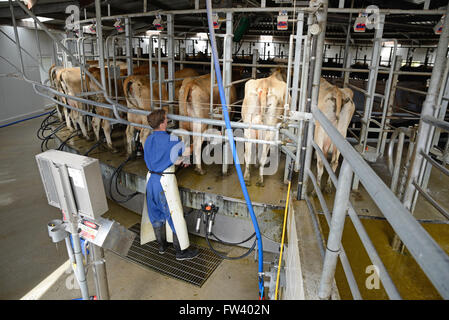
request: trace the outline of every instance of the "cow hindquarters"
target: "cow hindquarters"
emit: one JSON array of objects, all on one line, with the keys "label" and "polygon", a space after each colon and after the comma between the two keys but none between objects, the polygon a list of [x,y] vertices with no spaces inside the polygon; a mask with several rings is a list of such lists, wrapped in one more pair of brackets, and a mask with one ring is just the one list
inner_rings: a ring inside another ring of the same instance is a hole
[{"label": "cow hindquarters", "polygon": [[[341,110],[339,118],[336,125],[337,129],[342,136],[346,138],[347,134],[347,130],[352,118],[355,108],[355,104],[350,100],[344,104]],[[339,162],[340,151],[333,145],[331,166],[334,173],[335,173],[338,166]],[[332,191],[332,182],[330,176],[329,176],[326,187],[325,191],[329,193]]]}]

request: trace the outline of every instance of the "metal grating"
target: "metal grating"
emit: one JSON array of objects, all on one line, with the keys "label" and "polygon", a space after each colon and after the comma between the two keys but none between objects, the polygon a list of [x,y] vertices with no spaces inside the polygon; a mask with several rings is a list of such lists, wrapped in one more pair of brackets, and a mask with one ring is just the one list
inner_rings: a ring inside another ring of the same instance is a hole
[{"label": "metal grating", "polygon": [[223,259],[214,254],[211,249],[192,244],[191,245],[198,249],[200,253],[195,259],[179,261],[175,259],[175,250],[171,244],[163,255],[158,253],[158,245],[156,240],[140,246],[140,224],[137,224],[128,229],[137,234],[131,247],[126,257],[129,260],[149,269],[157,272],[195,285],[201,287],[222,261]]}]

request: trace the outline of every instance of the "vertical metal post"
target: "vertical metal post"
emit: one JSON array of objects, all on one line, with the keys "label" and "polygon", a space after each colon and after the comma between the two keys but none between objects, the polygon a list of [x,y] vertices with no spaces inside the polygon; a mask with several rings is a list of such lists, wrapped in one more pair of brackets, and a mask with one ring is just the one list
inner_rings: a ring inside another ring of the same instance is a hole
[{"label": "vertical metal post", "polygon": [[[407,181],[407,185],[404,196],[404,205],[412,214],[418,197],[418,192],[412,183],[415,182],[420,185],[421,185],[425,169],[425,160],[421,154],[421,152],[428,153],[431,146],[432,138],[434,129],[431,125],[420,120],[419,128],[416,142],[415,155]],[[442,33],[441,33],[436,53],[434,65],[426,98],[423,104],[421,115],[421,119],[425,116],[433,116],[437,108],[436,103],[442,74],[443,74],[449,40],[449,19],[446,19],[444,23]],[[449,5],[446,10],[446,18],[449,14]]]},{"label": "vertical metal post", "polygon": [[[167,14],[167,29],[168,37],[167,46],[168,68],[168,79],[174,80],[175,76],[174,53],[174,14]],[[175,83],[171,80],[168,84],[168,93],[169,101],[172,102],[175,100]],[[173,113],[173,104],[170,103],[169,108],[169,113]]]},{"label": "vertical metal post", "polygon": [[[384,98],[382,102],[382,113],[381,124],[380,129],[382,130],[378,135],[378,139],[376,149],[377,154],[383,155],[384,149],[382,148],[386,145],[383,142],[384,137],[387,137],[384,134],[385,130],[387,130],[386,125],[386,118],[388,111],[390,103],[390,98],[392,98],[390,94],[391,87],[395,76],[393,72],[395,69],[397,49],[397,42],[394,38],[394,49],[390,53],[390,59],[392,56],[393,61],[389,63],[389,76],[385,87],[384,94]],[[393,98],[394,100],[394,95]]]},{"label": "vertical metal post", "polygon": [[[311,61],[313,66],[310,70],[312,85],[309,90],[308,101],[306,112],[318,108],[318,101],[321,76],[321,71],[323,56],[323,51],[325,43],[325,36],[327,17],[328,1],[324,0],[322,3],[322,9],[316,12],[317,22],[320,28],[320,34],[312,39],[312,50]],[[305,123],[303,143],[307,143],[305,157],[302,155],[301,168],[298,185],[297,199],[304,199],[306,194],[308,181],[306,171],[310,167],[313,149],[311,143],[313,139],[314,124],[312,120]],[[310,33],[310,25],[313,23],[311,17],[309,16],[308,24]]]},{"label": "vertical metal post", "polygon": [[129,18],[125,18],[125,28],[126,46],[127,66],[128,72],[128,76],[133,74],[133,62],[132,57],[133,57],[132,36],[131,19]]},{"label": "vertical metal post", "polygon": [[157,50],[158,54],[157,59],[158,57],[158,80],[159,100],[159,108],[162,108],[162,81],[165,77],[165,72],[161,71],[163,70],[162,67],[161,63],[162,45],[161,36],[159,32],[158,37],[158,45]]},{"label": "vertical metal post", "polygon": [[[233,40],[232,42],[233,34],[233,16],[232,12],[226,12],[226,34],[224,40],[223,68],[223,81],[225,92],[226,100],[228,105],[232,104],[231,103],[230,98],[230,89],[229,85],[232,81],[232,50]],[[228,164],[232,157],[230,151],[230,147],[229,142],[225,139],[223,146],[223,154],[222,173],[227,175],[228,168]],[[226,128],[223,126],[222,131],[224,137]]]},{"label": "vertical metal post", "polygon": [[[379,22],[377,23],[378,27],[375,31],[374,45],[373,48],[370,68],[368,79],[367,93],[365,101],[364,115],[363,115],[361,132],[360,136],[359,147],[363,148],[360,151],[363,157],[367,152],[367,142],[369,131],[369,127],[373,105],[379,65],[381,42],[382,37],[385,18],[385,14],[379,14]],[[376,153],[376,159],[378,154]]]},{"label": "vertical metal post", "polygon": [[[345,46],[343,63],[343,67],[345,68],[349,68],[351,60],[350,47],[349,45],[351,37],[352,17],[352,11],[349,15],[349,19],[347,28],[346,33]],[[346,88],[349,80],[349,72],[345,71],[344,72],[344,82],[343,86]],[[352,0],[351,3],[351,9],[353,8],[354,4],[354,0]]]},{"label": "vertical metal post", "polygon": [[67,231],[71,234],[73,246],[73,255],[75,262],[75,266],[74,271],[79,284],[83,300],[89,300],[89,295],[83,261],[83,256],[81,248],[80,239],[78,232],[78,227],[77,223],[78,211],[73,195],[67,168],[65,165],[54,167],[55,173],[55,184],[58,191],[58,195],[62,195],[58,201],[61,205],[61,209],[64,215],[64,219],[67,223]]},{"label": "vertical metal post", "polygon": [[[397,70],[398,72],[401,66],[402,56],[396,56],[393,62],[394,64],[394,69],[395,73],[393,73],[393,76],[390,87],[390,90],[385,93],[389,95],[389,97],[387,106],[387,110],[386,114],[387,118],[385,121],[384,129],[385,129],[389,126],[390,120],[388,117],[390,117],[393,113],[394,100],[396,92],[396,87],[398,78],[398,74],[396,72]],[[382,134],[382,137],[380,149],[380,153],[383,155],[385,150],[385,148],[388,132],[384,131]]]},{"label": "vertical metal post", "polygon": [[394,169],[392,175],[392,179],[390,187],[393,193],[397,194],[396,193],[397,188],[400,169],[401,168],[402,154],[405,137],[405,134],[402,130],[399,134],[399,136],[396,154],[394,165]]},{"label": "vertical metal post", "polygon": [[[259,58],[259,53],[258,49],[253,49],[252,62],[253,65],[257,64],[257,62]],[[252,68],[252,78],[255,79],[257,78],[257,69],[254,65]]]},{"label": "vertical metal post", "polygon": [[299,12],[297,20],[297,29],[295,45],[295,53],[294,57],[295,57],[294,63],[293,74],[291,104],[291,110],[295,111],[298,110],[297,104],[298,100],[299,76],[300,71],[301,67],[302,36],[303,32],[304,12]]},{"label": "vertical metal post", "polygon": [[[350,67],[352,59],[352,54],[349,48],[348,47],[348,51],[347,56],[345,53],[345,64],[344,62],[345,68],[346,68]],[[349,78],[350,72],[348,71],[344,71],[344,76],[343,87],[346,88],[348,87],[349,82]]]},{"label": "vertical metal post", "polygon": [[97,42],[97,46],[100,71],[101,79],[101,83],[103,88],[106,89],[106,82],[104,66],[104,55],[103,36],[102,32],[101,11],[101,4],[100,0],[95,0],[96,23]]},{"label": "vertical metal post", "polygon": [[105,265],[104,252],[103,248],[97,246],[91,243],[91,252],[93,260],[93,267],[94,279],[96,290],[98,300],[109,300],[110,298],[106,269]]},{"label": "vertical metal post", "polygon": [[323,267],[318,295],[320,299],[330,299],[331,294],[336,265],[341,248],[341,242],[346,214],[348,207],[348,203],[353,172],[349,162],[345,159],[342,164],[338,180],[336,196],[335,195],[334,206],[330,227]]}]

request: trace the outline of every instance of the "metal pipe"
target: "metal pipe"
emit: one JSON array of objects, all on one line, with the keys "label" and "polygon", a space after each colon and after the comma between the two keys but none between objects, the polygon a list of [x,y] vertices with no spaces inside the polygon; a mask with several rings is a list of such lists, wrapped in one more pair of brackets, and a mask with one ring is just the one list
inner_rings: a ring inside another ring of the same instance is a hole
[{"label": "metal pipe", "polygon": [[71,233],[72,239],[74,257],[76,261],[75,270],[76,277],[79,284],[83,300],[89,300],[89,295],[83,261],[83,256],[81,248],[80,239],[78,232],[78,212],[71,188],[70,178],[69,177],[67,165],[55,166],[59,174],[56,181],[64,195],[63,199],[59,199],[62,207],[66,209],[62,211],[68,219],[67,224],[68,229],[67,231]]},{"label": "metal pipe", "polygon": [[[413,162],[407,181],[407,187],[404,196],[404,205],[413,213],[417,198],[417,191],[412,182],[422,183],[423,176],[425,172],[425,161],[420,152],[428,153],[431,146],[434,129],[430,124],[425,121],[426,117],[433,117],[436,107],[435,106],[442,75],[444,70],[447,52],[447,48],[449,43],[449,19],[446,19],[444,23],[442,33],[441,32],[436,54],[435,61],[426,98],[423,104],[421,115],[422,120],[420,122],[416,144],[416,156]],[[449,16],[449,5],[446,10],[446,16]]]},{"label": "metal pipe", "polygon": [[[321,4],[323,9],[316,12],[316,19],[321,31],[320,31],[319,35],[312,39],[312,51],[310,72],[309,76],[308,99],[305,112],[309,112],[318,106],[318,101],[321,76],[321,70],[323,58],[323,49],[325,45],[325,36],[328,8],[328,1],[324,0]],[[305,123],[303,143],[307,144],[302,146],[307,148],[306,153],[302,152],[301,155],[301,170],[298,183],[297,197],[303,197],[307,189],[307,176],[305,173],[305,169],[310,168],[312,152],[311,142],[313,138],[314,123],[310,121]],[[309,26],[314,22],[310,18],[308,21]]]},{"label": "metal pipe", "polygon": [[[356,281],[345,251],[342,245],[342,247],[339,256],[350,290],[354,300],[361,300],[362,298]],[[319,200],[321,206],[323,210],[327,223],[330,227],[331,223],[331,214],[327,206],[326,202],[320,189],[318,186],[316,179],[314,175],[309,168],[307,169],[307,173],[312,182]]]},{"label": "metal pipe", "polygon": [[449,219],[449,212],[448,212],[437,203],[429,194],[425,191],[415,182],[413,182],[414,187],[415,187],[422,196],[436,209],[447,219]]},{"label": "metal pipe", "polygon": [[437,127],[446,131],[449,131],[449,123],[443,120],[440,120],[430,115],[423,115],[422,117],[422,121],[433,126]]},{"label": "metal pipe", "polygon": [[110,300],[109,288],[106,269],[104,255],[104,249],[92,243],[91,244],[91,251],[93,262],[93,267],[94,279],[96,290],[98,300]]},{"label": "metal pipe", "polygon": [[371,64],[370,70],[368,78],[367,92],[365,102],[363,119],[366,123],[362,123],[362,128],[360,136],[360,141],[359,146],[362,146],[362,155],[364,155],[366,151],[367,141],[369,129],[369,124],[368,120],[370,119],[373,106],[375,90],[377,79],[379,67],[379,61],[381,46],[381,40],[383,32],[385,17],[385,15],[381,14],[378,17],[379,21],[375,24],[378,26],[375,30],[375,36],[373,49],[372,53]]},{"label": "metal pipe", "polygon": [[421,151],[421,155],[431,164],[435,167],[441,172],[446,175],[449,176],[449,170],[438,163],[432,158],[427,154]]},{"label": "metal pipe", "polygon": [[326,300],[330,298],[337,260],[341,250],[341,241],[344,225],[346,213],[348,207],[347,205],[349,198],[353,173],[351,166],[348,161],[344,159],[340,172],[337,187],[337,191],[335,197],[332,217],[329,228],[329,232],[325,258],[323,264],[323,271],[321,277],[318,295],[320,299]]},{"label": "metal pipe", "polygon": [[418,90],[405,87],[396,85],[396,89],[398,89],[414,93],[425,95],[427,95],[427,91]]},{"label": "metal pipe", "polygon": [[16,46],[17,51],[20,62],[22,74],[25,75],[25,71],[23,59],[21,50],[20,49],[21,47],[18,33],[16,19],[15,21],[14,9],[12,4],[12,0],[9,0],[9,6],[11,14],[11,18],[12,20],[14,33]]},{"label": "metal pipe", "polygon": [[354,171],[375,203],[384,215],[392,227],[399,236],[409,250],[411,254],[444,299],[449,297],[449,257],[439,246],[395,196],[391,192],[391,191],[361,156],[341,135],[338,131],[321,111],[317,107],[311,110],[315,118],[320,124],[332,140],[332,142],[340,151],[342,155],[351,165]]},{"label": "metal pipe", "polygon": [[[290,12],[302,12],[313,13],[316,8],[304,7],[268,7],[264,8],[250,7],[244,7],[240,8],[215,8],[213,13],[225,13],[229,12],[236,13],[256,13],[285,11]],[[143,13],[125,14],[103,17],[102,20],[114,20],[127,17],[134,18],[171,14],[190,15],[192,14],[192,9],[187,9],[185,10],[156,10]],[[440,15],[445,14],[445,10],[441,10],[437,9],[433,10],[417,10],[395,9],[379,9],[379,14],[406,15]],[[365,10],[365,8],[329,8],[328,13],[343,13],[348,14],[350,13],[357,14]],[[96,19],[86,19],[79,22],[81,23],[93,23]],[[206,9],[199,9],[194,11],[197,14],[202,14],[206,13]]]},{"label": "metal pipe", "polygon": [[[348,201],[348,213],[364,247],[372,263],[379,268],[379,277],[390,299],[401,299],[401,297],[389,274],[384,265],[367,233],[356,212],[352,205],[351,201]],[[312,142],[313,147],[319,156],[322,160],[325,167],[333,184],[337,189],[338,183],[336,175],[333,171],[322,151],[316,143]]]},{"label": "metal pipe", "polygon": [[102,32],[101,11],[101,4],[100,0],[95,0],[96,25],[97,42],[97,46],[100,71],[102,88],[105,89],[106,87],[106,82],[104,64],[104,57],[103,36]]}]

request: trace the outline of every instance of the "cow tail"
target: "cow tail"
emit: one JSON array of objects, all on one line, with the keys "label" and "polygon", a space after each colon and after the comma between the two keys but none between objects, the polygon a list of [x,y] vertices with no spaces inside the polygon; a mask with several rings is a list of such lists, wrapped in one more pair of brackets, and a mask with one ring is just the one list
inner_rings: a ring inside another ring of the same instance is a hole
[{"label": "cow tail", "polygon": [[340,112],[341,112],[343,96],[342,92],[337,88],[336,89],[336,111],[335,109],[336,118],[339,119]]},{"label": "cow tail", "polygon": [[192,82],[188,82],[184,87],[183,89],[182,96],[179,97],[179,113],[182,115],[188,115],[187,112],[187,108],[188,98],[189,98],[193,83]]},{"label": "cow tail", "polygon": [[127,83],[126,81],[126,85],[124,89],[124,95],[127,102],[129,106],[135,109],[139,109],[138,108],[137,104],[134,103],[134,98],[131,91],[131,87],[133,83],[133,81],[129,79]]},{"label": "cow tail", "polygon": [[262,114],[265,114],[265,111],[267,106],[267,102],[268,88],[265,88],[261,90],[259,94],[260,110],[262,110]]}]

